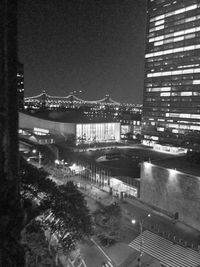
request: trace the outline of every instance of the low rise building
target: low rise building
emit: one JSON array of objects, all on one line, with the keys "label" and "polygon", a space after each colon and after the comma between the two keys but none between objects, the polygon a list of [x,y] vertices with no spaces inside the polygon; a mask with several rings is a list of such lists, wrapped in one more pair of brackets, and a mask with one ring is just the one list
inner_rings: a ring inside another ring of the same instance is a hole
[{"label": "low rise building", "polygon": [[[66,140],[73,135],[77,143],[105,142],[120,142],[120,122],[88,122],[81,119],[77,119],[73,121],[72,117],[68,122],[67,117],[60,116],[53,114],[42,114],[42,116],[35,114],[29,114],[21,112],[19,114],[19,127],[21,131],[26,130],[32,131],[34,133],[34,137],[39,135],[41,136],[46,135],[50,135],[56,134],[62,136]],[[35,131],[36,128],[39,131]]]}]

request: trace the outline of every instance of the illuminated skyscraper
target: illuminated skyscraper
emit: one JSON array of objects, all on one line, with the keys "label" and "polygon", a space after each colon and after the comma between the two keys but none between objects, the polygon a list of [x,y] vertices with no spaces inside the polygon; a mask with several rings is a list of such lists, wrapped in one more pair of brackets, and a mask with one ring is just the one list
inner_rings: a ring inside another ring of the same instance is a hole
[{"label": "illuminated skyscraper", "polygon": [[144,88],[143,117],[142,124],[143,126],[144,144],[161,143],[166,143],[186,147],[191,147],[200,143],[200,0],[148,0],[147,9],[147,26],[146,41],[145,64],[145,79]]}]

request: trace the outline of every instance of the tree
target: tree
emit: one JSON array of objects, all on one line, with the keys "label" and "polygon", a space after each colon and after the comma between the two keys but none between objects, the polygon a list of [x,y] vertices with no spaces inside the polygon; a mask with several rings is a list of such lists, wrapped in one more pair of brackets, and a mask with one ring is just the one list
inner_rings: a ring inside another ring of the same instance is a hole
[{"label": "tree", "polygon": [[49,209],[50,207],[51,200],[56,193],[57,191],[57,186],[53,181],[48,178],[48,173],[42,169],[39,169],[29,164],[22,158],[20,160],[20,167],[19,174],[21,181],[21,196],[24,202],[25,207],[27,212],[27,224],[33,219],[44,212],[45,211]]},{"label": "tree", "polygon": [[127,132],[126,134],[125,132],[126,139],[129,140],[133,140],[133,133],[131,132]]},{"label": "tree", "polygon": [[121,215],[120,217],[121,212],[120,207],[119,205],[112,204],[110,205],[102,208],[94,213],[94,220],[96,224],[96,234],[100,241],[102,245],[108,246],[114,244],[115,242],[119,240],[120,220]]},{"label": "tree", "polygon": [[63,244],[69,251],[73,247],[75,242],[82,239],[85,236],[89,236],[92,232],[91,221],[91,217],[89,213],[89,209],[87,207],[86,202],[82,194],[78,190],[76,186],[71,181],[66,184],[58,187],[59,193],[53,200],[52,198],[51,207],[51,214],[48,218],[47,222],[51,230],[51,233],[59,232],[58,239],[58,243]]},{"label": "tree", "polygon": [[137,141],[141,141],[142,139],[142,135],[139,133],[137,133],[136,136]]},{"label": "tree", "polygon": [[74,147],[75,147],[76,143],[76,136],[74,134],[70,134],[67,139],[65,143],[69,146]]},{"label": "tree", "polygon": [[23,232],[22,239],[23,245],[24,243],[26,258],[26,266],[35,267],[33,266],[38,266],[39,263],[40,265],[41,266],[54,266],[54,261],[52,256],[49,252],[48,247],[48,242],[47,242],[45,237],[44,232],[39,221],[33,220],[25,229]]},{"label": "tree", "polygon": [[26,203],[31,202],[35,203],[35,207],[27,204],[27,210],[29,214],[28,219],[29,222],[36,217],[40,215],[40,221],[44,230],[48,230],[49,234],[49,243],[50,245],[52,235],[55,234],[57,240],[56,255],[60,246],[63,248],[65,253],[67,253],[76,248],[76,242],[89,235],[92,233],[91,218],[83,195],[79,192],[77,187],[71,182],[61,186],[57,186],[54,182],[47,177],[48,173],[41,169],[38,169],[31,165],[27,164],[27,162],[21,159],[20,170],[20,174],[22,182],[22,197]]}]

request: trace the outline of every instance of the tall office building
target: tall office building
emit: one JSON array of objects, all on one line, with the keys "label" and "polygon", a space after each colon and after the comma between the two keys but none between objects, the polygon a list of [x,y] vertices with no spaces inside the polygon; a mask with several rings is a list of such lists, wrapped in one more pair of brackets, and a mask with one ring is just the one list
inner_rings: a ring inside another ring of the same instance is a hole
[{"label": "tall office building", "polygon": [[24,105],[24,65],[22,63],[18,62],[17,65],[17,85],[18,101],[18,107],[19,109],[23,109]]},{"label": "tall office building", "polygon": [[175,146],[190,147],[200,147],[200,0],[148,0],[147,9],[147,27],[146,40],[145,63],[145,75],[144,92],[143,111],[142,130],[144,137],[143,144],[152,144],[156,143],[165,144],[170,144]]}]

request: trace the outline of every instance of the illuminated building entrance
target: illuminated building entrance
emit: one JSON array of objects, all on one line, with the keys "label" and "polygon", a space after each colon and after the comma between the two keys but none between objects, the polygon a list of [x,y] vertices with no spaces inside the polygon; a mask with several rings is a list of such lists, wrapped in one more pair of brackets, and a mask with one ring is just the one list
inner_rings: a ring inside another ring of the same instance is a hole
[{"label": "illuminated building entrance", "polygon": [[120,141],[120,123],[92,123],[88,124],[77,124],[76,127],[76,137],[77,143],[81,143],[86,142],[84,143],[97,142],[111,142]]}]

